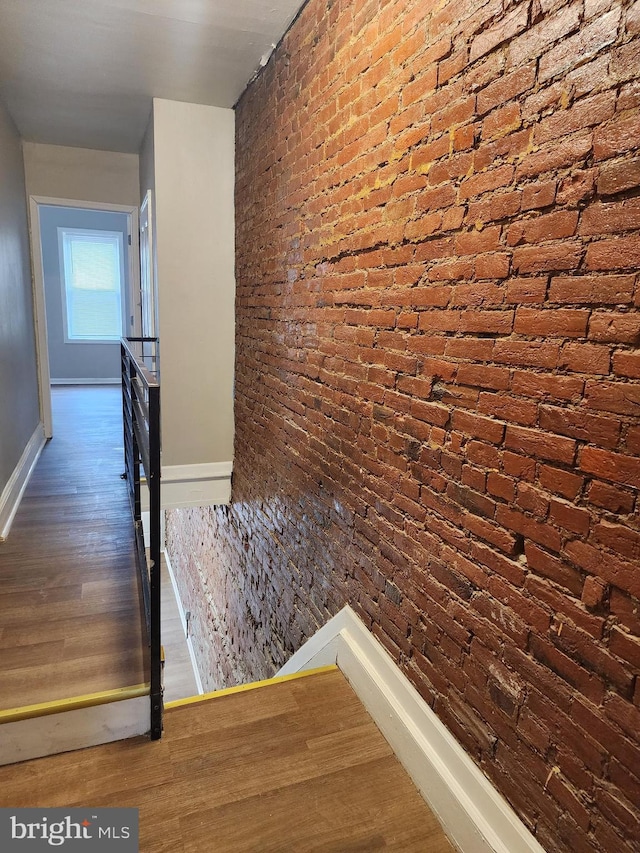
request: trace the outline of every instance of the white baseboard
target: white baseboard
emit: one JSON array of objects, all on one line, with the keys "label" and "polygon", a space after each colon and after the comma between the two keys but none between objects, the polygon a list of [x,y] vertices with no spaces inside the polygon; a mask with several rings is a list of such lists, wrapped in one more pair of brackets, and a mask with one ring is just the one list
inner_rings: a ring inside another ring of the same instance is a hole
[{"label": "white baseboard", "polygon": [[12,523],[29,480],[45,443],[43,424],[39,423],[25,448],[19,461],[0,496],[0,541],[6,539],[9,534]]},{"label": "white baseboard", "polygon": [[198,506],[225,505],[230,502],[231,492],[231,478],[233,462],[225,462],[188,465],[162,466],[161,478],[162,505],[164,509]]},{"label": "white baseboard", "polygon": [[276,675],[284,675],[332,663],[337,663],[411,777],[454,845],[463,853],[544,853],[543,849],[506,801],[496,790],[396,665],[383,647],[367,629],[348,605],[315,634]]},{"label": "white baseboard", "polygon": [[121,377],[114,378],[50,378],[50,384],[55,386],[66,385],[121,385]]},{"label": "white baseboard", "polygon": [[[161,466],[161,502],[163,510],[200,506],[229,505],[231,497],[231,481],[233,462],[208,463],[188,465]],[[144,487],[141,491],[141,505],[143,512],[149,509],[149,491]]]},{"label": "white baseboard", "polygon": [[168,554],[165,549],[164,556],[174,595],[177,605],[182,626],[186,641],[197,689],[199,695],[203,695],[205,691],[203,687],[196,660],[195,653],[191,639],[188,634],[188,628],[185,614],[177,584],[177,581]]},{"label": "white baseboard", "polygon": [[0,766],[133,737],[147,733],[150,727],[150,714],[149,695],[133,698],[4,723],[0,724]]}]

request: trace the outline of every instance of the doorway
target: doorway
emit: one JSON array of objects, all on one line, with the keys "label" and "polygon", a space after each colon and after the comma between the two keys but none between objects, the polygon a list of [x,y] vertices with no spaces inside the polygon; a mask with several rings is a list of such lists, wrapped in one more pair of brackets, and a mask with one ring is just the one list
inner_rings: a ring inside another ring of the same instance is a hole
[{"label": "doorway", "polygon": [[52,437],[51,384],[103,384],[119,382],[119,336],[138,336],[141,328],[141,311],[138,222],[138,211],[135,207],[93,203],[31,196],[30,201],[34,279],[34,300],[41,413],[46,438]]}]

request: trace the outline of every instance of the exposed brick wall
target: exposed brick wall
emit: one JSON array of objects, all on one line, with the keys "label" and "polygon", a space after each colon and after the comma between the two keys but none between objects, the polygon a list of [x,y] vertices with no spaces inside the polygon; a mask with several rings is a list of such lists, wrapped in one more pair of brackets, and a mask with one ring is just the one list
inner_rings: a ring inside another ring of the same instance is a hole
[{"label": "exposed brick wall", "polygon": [[233,501],[230,509],[177,511],[169,517],[170,550],[195,614],[195,634],[214,643],[221,627],[228,633],[226,665],[208,658],[211,683],[268,675],[345,601],[356,608],[434,709],[549,850],[631,853],[640,823],[640,525],[637,517],[640,476],[640,314],[640,4],[607,0],[443,0],[310,0],[271,60],[244,94],[237,109],[237,433]]}]

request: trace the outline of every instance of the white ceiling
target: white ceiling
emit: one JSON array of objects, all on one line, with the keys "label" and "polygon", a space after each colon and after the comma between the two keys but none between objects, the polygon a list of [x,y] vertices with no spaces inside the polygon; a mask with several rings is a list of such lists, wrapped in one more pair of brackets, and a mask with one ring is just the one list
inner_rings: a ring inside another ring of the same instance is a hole
[{"label": "white ceiling", "polygon": [[232,107],[258,68],[264,63],[301,6],[302,0],[0,0],[0,94],[24,138],[30,141],[137,153],[150,114],[152,97],[227,107]]}]

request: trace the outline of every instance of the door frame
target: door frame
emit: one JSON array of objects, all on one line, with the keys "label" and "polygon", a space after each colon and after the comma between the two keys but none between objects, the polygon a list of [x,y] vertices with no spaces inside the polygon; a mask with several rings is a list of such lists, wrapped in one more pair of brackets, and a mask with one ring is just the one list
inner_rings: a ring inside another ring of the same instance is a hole
[{"label": "door frame", "polygon": [[139,211],[137,206],[94,202],[29,195],[30,239],[33,275],[32,280],[37,364],[41,421],[43,425],[45,438],[51,438],[53,434],[53,425],[51,401],[51,383],[48,344],[46,309],[40,221],[40,206],[51,206],[84,209],[106,212],[127,213],[129,235],[132,239],[128,254],[129,260],[129,297],[133,312],[133,336],[139,336],[141,324],[140,303],[139,224]]}]

